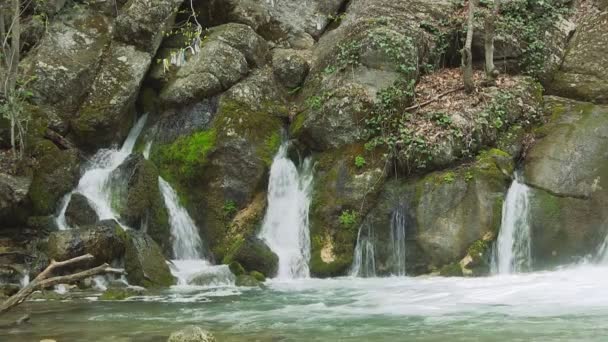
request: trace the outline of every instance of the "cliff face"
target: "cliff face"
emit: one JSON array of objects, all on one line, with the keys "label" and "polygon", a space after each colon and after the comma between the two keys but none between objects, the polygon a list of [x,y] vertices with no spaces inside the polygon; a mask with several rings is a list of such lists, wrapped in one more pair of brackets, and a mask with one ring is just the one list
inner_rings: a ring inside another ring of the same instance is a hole
[{"label": "cliff face", "polygon": [[[25,160],[13,164],[8,150],[0,151],[0,233],[27,244],[36,239],[46,240],[62,197],[76,186],[88,154],[122,142],[138,114],[149,113],[148,122],[135,150],[149,154],[149,160],[134,156],[119,169],[131,179],[118,186],[124,199],[119,209],[135,228],[147,219],[150,238],[140,238],[170,256],[169,225],[157,188],[157,174],[173,184],[217,261],[231,262],[238,254],[261,259],[256,265],[274,257],[255,238],[265,212],[265,195],[270,164],[285,134],[290,134],[294,162],[310,154],[316,163],[310,215],[312,276],[343,276],[351,265],[360,225],[376,227],[379,240],[388,243],[388,228],[394,208],[405,205],[409,211],[408,273],[428,273],[459,261],[481,242],[492,243],[500,226],[502,201],[517,161],[522,161],[526,181],[533,187],[532,226],[538,268],[569,261],[598,246],[605,229],[603,172],[606,167],[602,114],[608,101],[608,20],[602,0],[590,7],[550,13],[523,0],[507,5],[500,14],[507,19],[495,41],[499,77],[493,82],[483,81],[483,22],[477,22],[474,44],[477,88],[473,94],[463,93],[459,69],[465,9],[449,1],[337,0],[296,1],[212,0],[182,3],[176,0],[132,0],[109,5],[105,1],[67,4],[51,0],[45,30],[36,30],[35,16],[27,17],[24,33],[32,43],[19,67],[32,95],[25,106],[30,117]],[[10,147],[9,124],[0,118],[0,148]],[[506,24],[519,21],[534,28],[520,34]],[[389,270],[390,257],[379,252],[377,262]],[[585,102],[542,96],[550,94]],[[352,217],[345,225],[344,214]]]}]

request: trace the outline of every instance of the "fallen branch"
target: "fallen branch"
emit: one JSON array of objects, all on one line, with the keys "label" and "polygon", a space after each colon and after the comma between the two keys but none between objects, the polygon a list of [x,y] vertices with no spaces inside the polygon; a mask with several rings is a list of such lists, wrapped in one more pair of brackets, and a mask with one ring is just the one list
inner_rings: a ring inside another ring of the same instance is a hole
[{"label": "fallen branch", "polygon": [[26,300],[33,292],[59,284],[66,284],[73,283],[86,278],[96,275],[109,273],[120,274],[124,274],[124,270],[112,268],[106,263],[96,267],[87,270],[72,274],[63,276],[58,276],[49,278],[53,271],[64,266],[75,264],[84,261],[90,261],[95,258],[90,254],[86,254],[75,258],[59,262],[52,260],[49,266],[27,285],[0,305],[0,314],[4,313]]},{"label": "fallen branch", "polygon": [[445,96],[458,91],[464,90],[464,86],[463,86],[447,91],[436,96],[431,99],[421,103],[405,108],[405,111],[409,111],[414,109],[418,109],[428,105],[440,99]]},{"label": "fallen branch", "polygon": [[46,129],[44,136],[47,139],[51,141],[56,145],[62,149],[66,150],[67,149],[74,149],[76,148],[74,144],[58,133],[50,129]]}]

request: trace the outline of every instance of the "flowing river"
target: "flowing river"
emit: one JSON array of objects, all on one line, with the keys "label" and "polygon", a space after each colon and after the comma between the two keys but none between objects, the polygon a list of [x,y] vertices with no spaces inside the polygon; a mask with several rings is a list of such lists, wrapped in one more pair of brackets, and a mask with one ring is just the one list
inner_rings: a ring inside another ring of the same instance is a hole
[{"label": "flowing river", "polygon": [[26,302],[5,318],[14,320],[27,311],[31,316],[31,324],[0,330],[0,341],[38,341],[44,337],[62,341],[164,341],[171,332],[189,324],[199,325],[213,332],[220,341],[401,341],[405,340],[428,341],[568,341],[604,341],[608,331],[608,291],[604,288],[608,275],[608,266],[579,265],[557,271],[494,276],[483,278],[404,277],[372,278],[302,279],[284,281],[267,281],[267,289],[239,288],[230,286],[210,288],[180,287],[164,292],[119,302],[94,301],[90,298],[70,301]]}]

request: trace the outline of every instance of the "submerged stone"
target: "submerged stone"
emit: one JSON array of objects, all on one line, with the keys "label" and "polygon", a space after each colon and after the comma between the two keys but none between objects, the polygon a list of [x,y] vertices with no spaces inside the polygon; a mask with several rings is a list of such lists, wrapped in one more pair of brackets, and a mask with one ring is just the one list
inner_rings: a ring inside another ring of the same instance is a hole
[{"label": "submerged stone", "polygon": [[176,332],[175,332],[170,335],[167,342],[215,342],[216,340],[213,334],[199,327],[195,326],[189,326]]}]

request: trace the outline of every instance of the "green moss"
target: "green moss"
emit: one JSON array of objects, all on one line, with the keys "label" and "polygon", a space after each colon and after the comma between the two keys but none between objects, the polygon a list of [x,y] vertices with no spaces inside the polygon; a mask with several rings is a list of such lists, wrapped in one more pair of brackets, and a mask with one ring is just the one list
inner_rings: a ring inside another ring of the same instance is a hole
[{"label": "green moss", "polygon": [[352,263],[352,254],[344,254],[340,256],[336,255],[336,259],[331,263],[327,263],[322,260],[319,251],[311,255],[310,265],[311,275],[322,278],[334,277],[341,276],[345,275]]},{"label": "green moss", "polygon": [[236,286],[251,287],[260,287],[261,285],[260,281],[259,281],[254,277],[250,275],[241,275],[237,277],[235,282]]},{"label": "green moss", "polygon": [[463,273],[461,267],[459,263],[455,262],[447,265],[445,265],[439,270],[439,274],[442,276],[449,277],[459,277],[463,276]]},{"label": "green moss", "polygon": [[260,151],[260,156],[266,165],[266,166],[270,167],[272,163],[274,156],[278,150],[281,144],[281,137],[280,132],[276,131],[266,138],[262,147]]},{"label": "green moss", "polygon": [[215,146],[217,137],[217,132],[213,129],[198,132],[188,136],[184,136],[179,138],[171,144],[159,146],[155,153],[153,154],[153,158],[159,167],[163,176],[167,176],[173,182],[178,179],[180,180],[191,179],[195,177],[201,173],[206,164],[208,155]]},{"label": "green moss", "polygon": [[295,136],[299,134],[303,127],[306,119],[306,115],[305,113],[301,113],[296,116],[291,125],[290,131],[291,135]]},{"label": "green moss", "polygon": [[257,280],[257,281],[261,282],[265,282],[266,278],[261,272],[256,271],[252,271],[251,273],[250,271],[250,276],[251,276]]},{"label": "green moss", "polygon": [[237,276],[244,274],[245,274],[245,270],[240,263],[234,261],[229,264],[229,268],[232,273]]},{"label": "green moss", "polygon": [[131,297],[137,295],[137,293],[132,292],[125,288],[111,288],[107,290],[100,296],[101,301],[102,300],[108,300],[110,301],[123,300],[129,297]]}]

